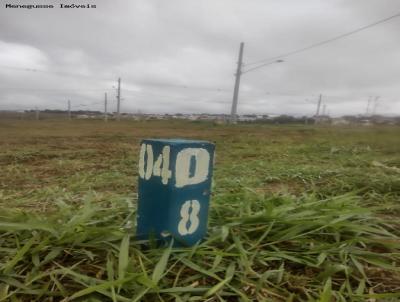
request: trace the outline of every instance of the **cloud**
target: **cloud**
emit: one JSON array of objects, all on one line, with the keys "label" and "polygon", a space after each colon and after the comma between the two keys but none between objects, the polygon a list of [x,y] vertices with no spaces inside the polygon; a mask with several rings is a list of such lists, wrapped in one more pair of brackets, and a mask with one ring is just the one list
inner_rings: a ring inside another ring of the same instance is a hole
[{"label": "cloud", "polygon": [[20,68],[44,68],[48,62],[47,56],[42,52],[38,49],[29,45],[20,44],[16,43],[9,43],[0,40],[0,65],[13,67]]},{"label": "cloud", "polygon": [[[270,0],[205,0],[201,1],[189,0],[132,0],[96,1],[97,9],[6,9],[0,6],[0,64],[23,69],[0,68],[0,109],[25,108],[64,108],[68,98],[76,108],[101,109],[104,92],[108,92],[111,109],[115,104],[115,84],[118,77],[122,77],[122,111],[163,112],[198,112],[229,113],[239,42],[245,41],[244,63],[248,63],[281,54],[349,31],[400,11],[400,7],[397,0],[355,0],[351,1],[291,0],[274,1]],[[386,114],[400,113],[397,100],[400,93],[400,88],[397,84],[400,61],[398,27],[400,22],[399,18],[336,42],[285,58],[285,63],[271,65],[243,75],[238,109],[240,113],[265,112],[311,115],[315,113],[315,101],[320,93],[324,95],[327,107],[332,115],[364,113],[369,95],[381,95],[382,105],[376,110]],[[25,68],[35,68],[46,72],[29,72]]]}]

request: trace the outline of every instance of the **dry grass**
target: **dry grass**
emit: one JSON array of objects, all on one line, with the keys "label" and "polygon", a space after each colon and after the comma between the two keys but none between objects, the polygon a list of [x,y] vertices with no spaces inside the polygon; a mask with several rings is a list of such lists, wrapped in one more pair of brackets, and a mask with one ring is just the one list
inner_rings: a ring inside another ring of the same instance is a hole
[{"label": "dry grass", "polygon": [[[0,301],[136,301],[313,301],[363,301],[369,299],[396,301],[400,296],[400,279],[398,265],[400,258],[398,211],[400,192],[400,131],[399,127],[343,128],[296,126],[239,125],[234,127],[181,121],[121,122],[83,121],[0,121]],[[216,143],[217,153],[210,220],[210,232],[206,241],[192,249],[142,249],[132,236],[136,202],[137,164],[139,140],[150,137],[178,137],[210,140]]]}]

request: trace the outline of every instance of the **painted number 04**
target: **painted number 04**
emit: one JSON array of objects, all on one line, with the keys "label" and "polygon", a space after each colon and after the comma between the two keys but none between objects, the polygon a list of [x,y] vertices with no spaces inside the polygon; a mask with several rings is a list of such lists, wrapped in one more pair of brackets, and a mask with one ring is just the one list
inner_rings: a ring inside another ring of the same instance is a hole
[{"label": "painted number 04", "polygon": [[182,206],[180,212],[181,219],[178,225],[178,231],[180,235],[188,235],[192,234],[198,229],[199,225],[199,219],[198,215],[200,211],[200,205],[199,201],[195,200],[187,200]]},{"label": "painted number 04", "polygon": [[[161,153],[155,162],[154,159],[154,155],[152,146],[148,144],[142,144],[141,146],[139,164],[139,176],[144,179],[149,180],[152,176],[152,175],[156,176],[160,176],[163,184],[166,185],[168,181],[172,174],[169,169],[170,151],[170,147],[165,145],[162,151],[162,155]],[[145,156],[147,156],[147,160],[145,160]],[[146,167],[144,166],[146,162]]]}]

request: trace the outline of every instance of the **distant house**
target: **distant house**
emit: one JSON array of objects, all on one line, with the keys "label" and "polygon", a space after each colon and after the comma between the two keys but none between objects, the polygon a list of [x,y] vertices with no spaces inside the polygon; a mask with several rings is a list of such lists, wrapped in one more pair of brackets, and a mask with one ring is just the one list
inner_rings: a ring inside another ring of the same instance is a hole
[{"label": "distant house", "polygon": [[257,115],[253,114],[255,115],[241,115],[238,117],[238,121],[243,122],[247,122],[256,121],[257,119]]},{"label": "distant house", "polygon": [[314,116],[315,124],[327,124],[331,123],[331,118],[329,116],[325,115],[321,115],[317,116]]},{"label": "distant house", "polygon": [[332,118],[331,120],[331,124],[336,126],[337,124],[337,126],[342,125],[349,125],[350,123],[351,122],[343,118]]},{"label": "distant house", "polygon": [[89,115],[83,114],[79,114],[81,115],[77,115],[76,118],[79,119],[88,119],[89,117]]},{"label": "distant house", "polygon": [[360,122],[361,125],[366,126],[372,126],[373,124],[373,122],[369,119],[361,119]]}]

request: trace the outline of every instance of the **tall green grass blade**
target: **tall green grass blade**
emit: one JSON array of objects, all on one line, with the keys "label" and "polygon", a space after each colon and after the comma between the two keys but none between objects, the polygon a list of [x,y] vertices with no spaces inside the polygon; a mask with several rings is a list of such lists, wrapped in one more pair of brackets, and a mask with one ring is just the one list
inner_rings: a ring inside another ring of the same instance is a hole
[{"label": "tall green grass blade", "polygon": [[328,278],[324,286],[323,291],[320,297],[319,302],[331,302],[332,300],[332,283],[331,278]]},{"label": "tall green grass blade", "polygon": [[125,276],[126,271],[129,263],[129,246],[130,236],[131,235],[127,234],[123,237],[119,250],[118,265],[118,278],[122,280]]},{"label": "tall green grass blade", "polygon": [[220,290],[228,283],[231,281],[234,275],[235,271],[235,265],[236,264],[232,263],[228,266],[225,279],[221,281],[217,284],[208,290],[204,295],[205,298],[207,298],[215,294]]},{"label": "tall green grass blade", "polygon": [[37,239],[38,236],[33,236],[35,237],[30,238],[21,249],[17,252],[13,258],[6,263],[3,267],[3,272],[4,274],[8,274],[12,271],[14,267],[19,261],[23,260],[24,255],[29,251]]},{"label": "tall green grass blade", "polygon": [[0,301],[2,301],[6,300],[9,296],[9,289],[10,285],[8,284],[0,283]]},{"label": "tall green grass blade", "polygon": [[155,266],[153,271],[152,278],[151,278],[155,285],[157,285],[162,277],[165,271],[168,264],[168,261],[171,254],[172,248],[172,244],[173,242],[172,241],[168,248],[165,249],[160,259]]}]

